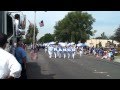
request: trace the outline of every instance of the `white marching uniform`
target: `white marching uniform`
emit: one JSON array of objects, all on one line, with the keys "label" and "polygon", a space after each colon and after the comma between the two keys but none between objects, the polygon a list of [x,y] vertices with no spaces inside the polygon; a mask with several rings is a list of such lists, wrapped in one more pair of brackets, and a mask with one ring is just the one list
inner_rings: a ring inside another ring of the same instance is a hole
[{"label": "white marching uniform", "polygon": [[51,46],[49,46],[48,49],[49,58],[52,58],[53,51],[53,47]]},{"label": "white marching uniform", "polygon": [[57,57],[59,57],[59,47],[57,45]]},{"label": "white marching uniform", "polygon": [[61,46],[60,48],[59,46],[59,58],[63,57],[62,56],[62,51],[63,51]]},{"label": "white marching uniform", "polygon": [[65,46],[63,49],[63,55],[65,59],[66,57],[67,50]]},{"label": "white marching uniform", "polygon": [[94,48],[93,53],[95,56],[96,54],[96,52]]},{"label": "white marching uniform", "polygon": [[54,56],[56,59],[57,55],[57,47],[54,47],[53,52],[54,50]]},{"label": "white marching uniform", "polygon": [[75,51],[76,51],[75,47],[72,47],[71,51],[72,49],[72,57],[74,60],[75,55]]},{"label": "white marching uniform", "polygon": [[45,54],[47,51],[48,47],[46,45],[45,48]]},{"label": "white marching uniform", "polygon": [[68,59],[70,58],[71,52],[71,47],[67,47],[67,51]]},{"label": "white marching uniform", "polygon": [[83,53],[83,47],[81,47],[79,52],[80,56],[81,57]]}]

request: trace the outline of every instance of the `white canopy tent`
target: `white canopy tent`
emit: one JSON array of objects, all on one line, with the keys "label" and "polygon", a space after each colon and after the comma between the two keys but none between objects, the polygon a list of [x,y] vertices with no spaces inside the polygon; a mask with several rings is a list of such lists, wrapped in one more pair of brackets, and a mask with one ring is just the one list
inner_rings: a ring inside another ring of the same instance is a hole
[{"label": "white canopy tent", "polygon": [[58,44],[64,47],[65,46],[67,46],[67,43],[61,42],[58,43]]},{"label": "white canopy tent", "polygon": [[78,46],[82,47],[87,46],[89,45],[86,43],[78,43],[77,46],[80,47]]}]

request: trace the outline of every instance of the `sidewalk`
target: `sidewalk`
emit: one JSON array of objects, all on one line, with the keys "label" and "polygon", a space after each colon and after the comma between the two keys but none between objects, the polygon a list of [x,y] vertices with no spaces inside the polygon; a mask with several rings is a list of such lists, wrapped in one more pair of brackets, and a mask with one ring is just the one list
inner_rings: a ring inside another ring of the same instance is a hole
[{"label": "sidewalk", "polygon": [[100,59],[103,57],[97,57],[96,59],[96,56],[91,55],[87,55],[92,57],[99,61],[105,62],[113,64],[120,65],[120,56],[115,56],[115,59],[112,61],[107,60],[109,59]]},{"label": "sidewalk", "polygon": [[114,62],[119,62],[120,64],[120,56],[115,56]]}]

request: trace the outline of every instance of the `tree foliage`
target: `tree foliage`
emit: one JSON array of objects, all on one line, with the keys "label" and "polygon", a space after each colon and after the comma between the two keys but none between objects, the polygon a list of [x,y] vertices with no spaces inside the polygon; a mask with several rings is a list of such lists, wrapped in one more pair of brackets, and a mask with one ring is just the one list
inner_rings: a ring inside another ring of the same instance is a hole
[{"label": "tree foliage", "polygon": [[105,33],[104,31],[101,35],[102,39],[108,39],[108,38],[105,34]]},{"label": "tree foliage", "polygon": [[49,33],[46,34],[37,41],[41,43],[45,43],[49,42],[54,41],[54,35]]},{"label": "tree foliage", "polygon": [[108,39],[108,38],[105,34],[105,33],[104,31],[101,35],[101,36],[96,37],[96,39]]},{"label": "tree foliage", "polygon": [[75,12],[71,12],[66,15],[65,18],[61,19],[63,20],[58,21],[54,27],[55,28],[54,33],[57,41],[65,41],[72,42],[70,41],[77,43],[79,41],[84,41],[88,39],[89,39],[89,37],[93,35],[92,31],[91,31],[93,27],[92,26],[93,22],[95,22],[95,19],[91,16],[93,15],[86,13],[88,12],[77,11],[73,11]]},{"label": "tree foliage", "polygon": [[119,42],[120,42],[120,25],[116,30],[114,35],[114,39]]},{"label": "tree foliage", "polygon": [[109,38],[109,39],[114,40],[115,40],[115,36],[113,35],[112,34]]},{"label": "tree foliage", "polygon": [[101,48],[102,47],[102,43],[100,41],[99,43],[99,47]]},{"label": "tree foliage", "polygon": [[[30,24],[28,30],[27,31],[26,38],[25,42],[28,44],[32,43],[33,41],[34,29],[34,25]],[[38,31],[37,25],[35,28],[35,42],[37,40],[36,37],[39,32]]]}]

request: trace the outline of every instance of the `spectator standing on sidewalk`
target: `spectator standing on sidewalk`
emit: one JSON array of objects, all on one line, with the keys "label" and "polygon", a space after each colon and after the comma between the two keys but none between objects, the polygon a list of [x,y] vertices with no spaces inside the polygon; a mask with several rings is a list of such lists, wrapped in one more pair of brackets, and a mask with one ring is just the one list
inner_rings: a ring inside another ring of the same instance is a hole
[{"label": "spectator standing on sidewalk", "polygon": [[108,52],[108,60],[111,61],[112,59],[113,54],[111,50]]},{"label": "spectator standing on sidewalk", "polygon": [[27,79],[26,70],[26,60],[27,62],[26,58],[27,60],[27,55],[25,51],[22,47],[22,39],[21,38],[17,38],[17,46],[15,52],[15,56],[18,61],[21,65],[22,66],[22,70],[20,79]]},{"label": "spectator standing on sidewalk", "polygon": [[21,66],[14,56],[8,52],[4,50],[6,46],[7,40],[7,36],[5,34],[1,34],[0,32],[0,79],[10,79],[19,78],[21,74],[21,69],[22,71]]}]

